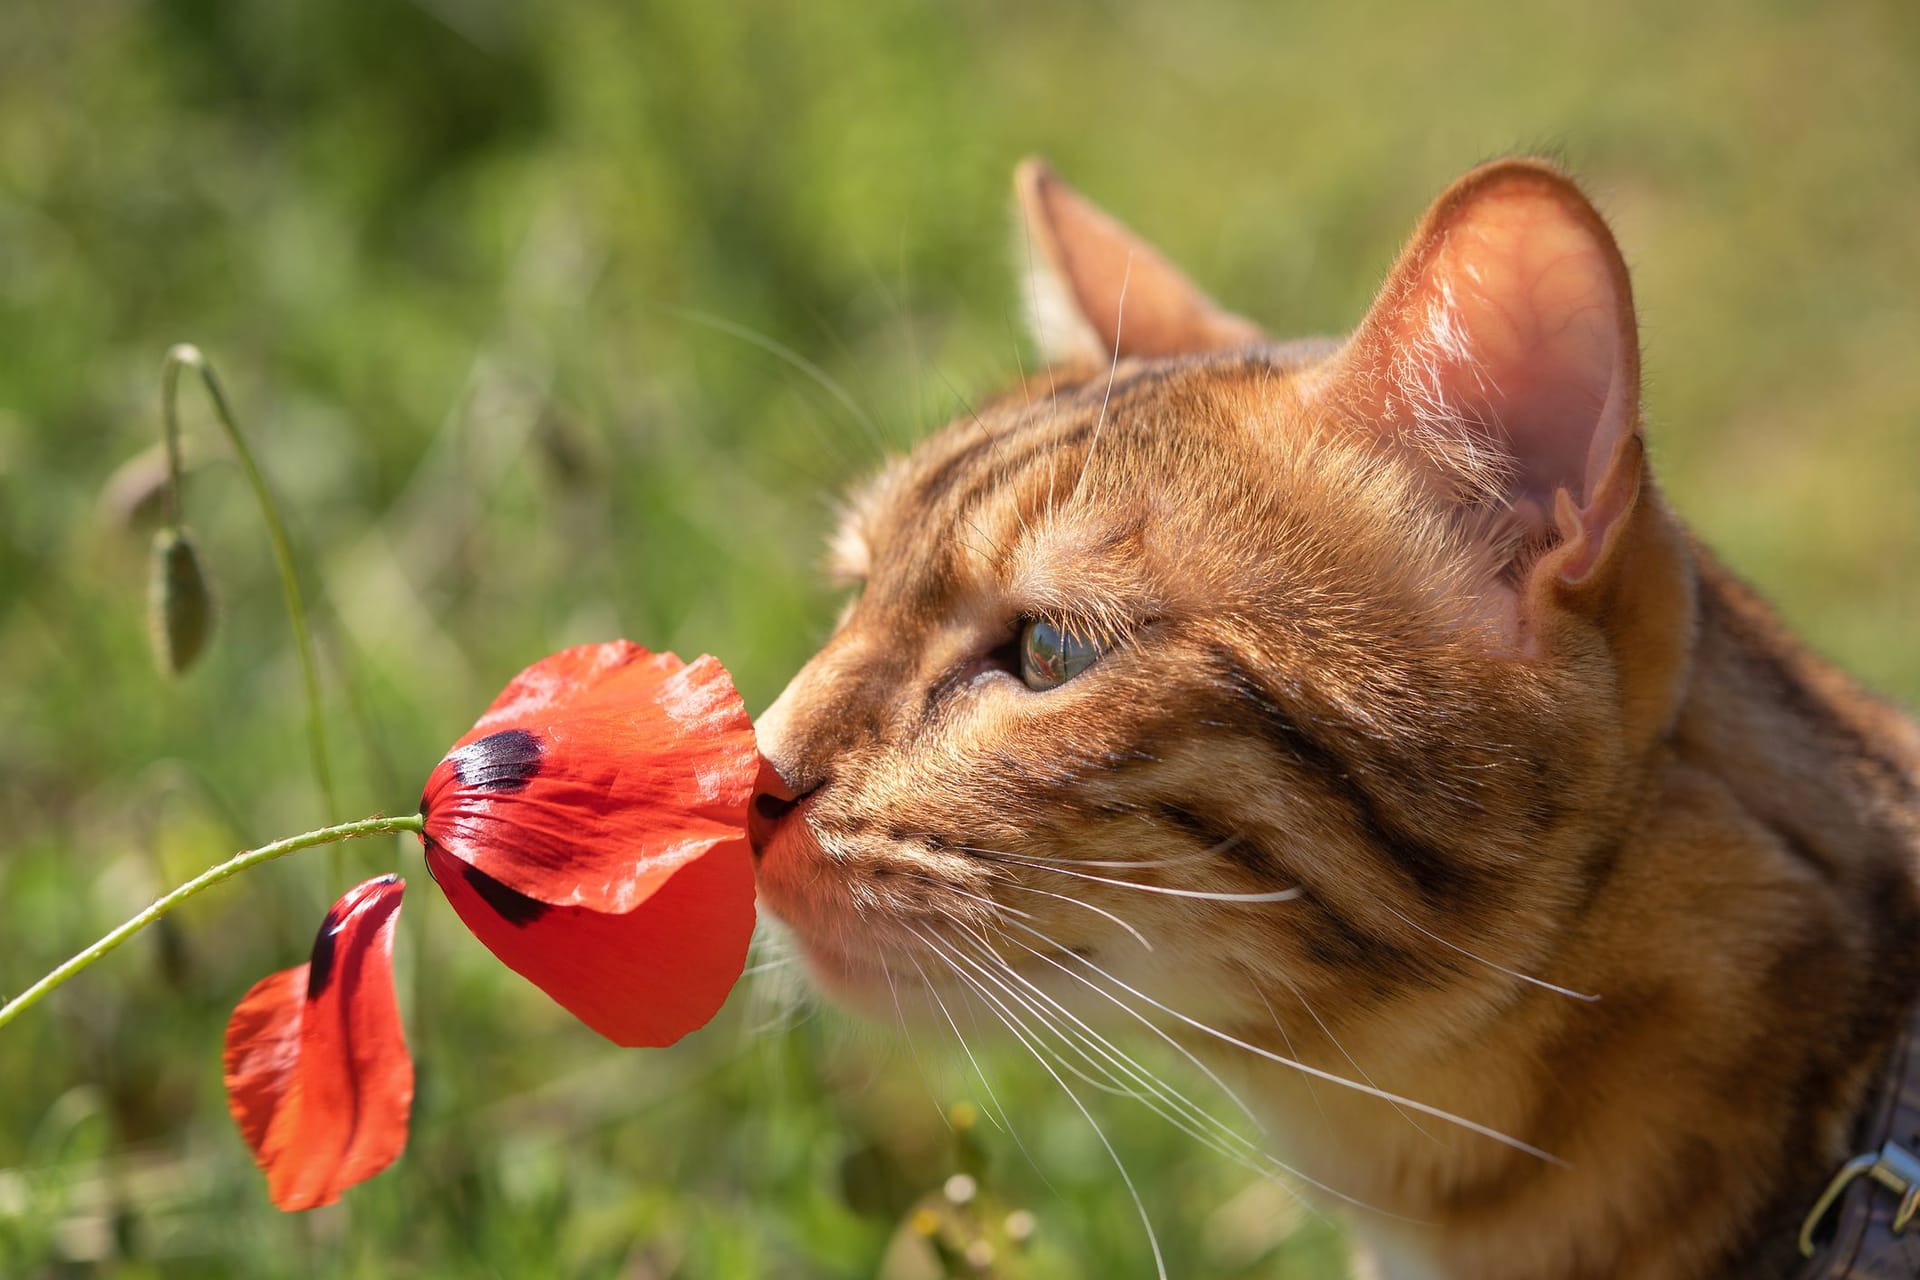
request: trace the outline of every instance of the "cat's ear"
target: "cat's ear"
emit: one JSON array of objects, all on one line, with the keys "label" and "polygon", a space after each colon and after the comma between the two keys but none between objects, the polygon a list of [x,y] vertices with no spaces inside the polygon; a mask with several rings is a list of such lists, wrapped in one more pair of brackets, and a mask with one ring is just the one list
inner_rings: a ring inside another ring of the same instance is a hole
[{"label": "cat's ear", "polygon": [[1431,206],[1364,320],[1339,354],[1311,376],[1311,394],[1421,452],[1461,501],[1504,504],[1529,534],[1544,535],[1552,523],[1569,551],[1553,560],[1563,579],[1576,581],[1591,569],[1636,492],[1640,463],[1638,436],[1638,346],[1627,270],[1608,228],[1580,190],[1552,165],[1536,160],[1504,160],[1481,167],[1460,180]]},{"label": "cat's ear", "polygon": [[1266,340],[1257,324],[1222,310],[1158,252],[1060,180],[1038,158],[1028,158],[1016,168],[1015,183],[1024,240],[1015,249],[1027,277],[1026,296],[1034,338],[1044,358],[1053,363],[1107,363],[1116,358],[1165,356],[1253,345]]}]

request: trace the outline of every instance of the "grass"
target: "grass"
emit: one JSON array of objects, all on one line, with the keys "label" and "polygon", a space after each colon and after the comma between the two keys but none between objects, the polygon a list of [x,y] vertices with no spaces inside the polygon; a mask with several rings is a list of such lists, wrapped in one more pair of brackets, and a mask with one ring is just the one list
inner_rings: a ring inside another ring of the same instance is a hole
[{"label": "grass", "polygon": [[[0,743],[0,990],[15,990],[152,896],[240,848],[329,819],[408,807],[428,769],[509,673],[559,645],[614,635],[725,658],[758,709],[821,639],[836,604],[810,574],[834,490],[1013,372],[1021,358],[1005,209],[1012,162],[1033,150],[1165,247],[1229,304],[1292,334],[1350,325],[1427,197],[1487,154],[1550,145],[1589,178],[1634,263],[1646,341],[1651,444],[1670,499],[1821,648],[1895,697],[1920,700],[1920,363],[1920,173],[1909,162],[1920,124],[1920,13],[1901,3],[1532,4],[907,6],[369,0],[355,5],[73,2],[0,6]],[[1000,1053],[989,1068],[1033,1162],[988,1122],[953,1134],[942,1110],[977,1091],[937,1045],[907,1047],[824,1014],[795,1024],[761,977],[714,1027],[669,1052],[612,1052],[497,967],[452,921],[404,845],[348,848],[349,875],[399,868],[413,879],[400,959],[422,1089],[406,1159],[330,1211],[274,1214],[221,1105],[216,1048],[225,1015],[253,978],[297,960],[336,884],[324,858],[291,859],[199,902],[0,1036],[0,1272],[10,1276],[914,1276],[888,1242],[953,1171],[976,1168],[991,1208],[1036,1214],[1034,1275],[1146,1275],[1146,1244],[1105,1154],[1041,1072]],[[305,763],[299,669],[245,486],[202,408],[189,408],[190,519],[219,584],[222,631],[205,665],[178,685],[155,676],[140,630],[144,540],[115,471],[156,445],[160,359],[182,339],[208,351],[285,504],[318,624],[344,813],[324,814]],[[1180,1276],[1336,1276],[1338,1235],[1155,1120],[1117,1106],[1103,1110]],[[853,405],[766,348],[773,343],[824,369]]]}]

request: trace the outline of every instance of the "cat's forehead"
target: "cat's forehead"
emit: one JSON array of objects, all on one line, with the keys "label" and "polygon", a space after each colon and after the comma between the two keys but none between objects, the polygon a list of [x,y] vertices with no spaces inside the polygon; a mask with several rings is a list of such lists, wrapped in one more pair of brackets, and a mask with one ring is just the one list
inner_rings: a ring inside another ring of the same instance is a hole
[{"label": "cat's forehead", "polygon": [[999,506],[1015,505],[1025,533],[1036,534],[1026,506],[1046,513],[1041,541],[1099,536],[1096,530],[1125,522],[1144,495],[1179,480],[1185,458],[1229,452],[1274,389],[1299,366],[1250,355],[1170,361],[1123,361],[1112,368],[1050,382],[1043,374],[1007,395],[965,413],[904,456],[897,456],[849,492],[828,549],[828,569],[837,581],[855,581],[871,575],[879,550],[910,535],[977,524]]},{"label": "cat's forehead", "polygon": [[1345,608],[1417,609],[1439,627],[1478,624],[1468,583],[1488,570],[1472,527],[1434,497],[1424,472],[1363,423],[1328,414],[1312,393],[1313,372],[1332,344],[1318,343],[1199,358],[1121,363],[1072,385],[1029,387],[958,419],[854,489],[829,548],[829,567],[842,583],[866,582],[870,616],[900,619],[966,616],[980,606],[1076,619],[1150,615],[1195,617],[1272,609],[1280,602],[1342,601]]}]

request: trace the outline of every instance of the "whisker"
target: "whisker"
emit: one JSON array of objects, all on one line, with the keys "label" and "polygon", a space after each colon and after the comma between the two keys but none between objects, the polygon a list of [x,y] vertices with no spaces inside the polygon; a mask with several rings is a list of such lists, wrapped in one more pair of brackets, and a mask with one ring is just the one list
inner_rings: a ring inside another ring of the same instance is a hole
[{"label": "whisker", "polygon": [[[1334,1034],[1313,1007],[1299,987],[1281,973],[1280,980],[1285,984],[1330,1042],[1366,1084],[1377,1087],[1376,1083]],[[1418,1132],[1432,1141],[1439,1141],[1434,1135],[1397,1104],[1393,1104],[1395,1110]],[[1274,1013],[1268,1003],[1269,1014]],[[1263,991],[1263,1004],[1267,1000]]]},{"label": "whisker", "polygon": [[[1427,1221],[1392,1212],[1330,1185],[1283,1161],[1207,1113],[1200,1112],[1221,1130],[1249,1148],[1248,1157],[1229,1152],[1221,1153],[1259,1174],[1270,1177],[1277,1171],[1331,1197],[1378,1215],[1418,1225],[1430,1225]],[[1113,994],[1079,974],[1067,969],[1049,956],[1003,933],[1007,941],[1082,983],[1144,1025],[1201,1071],[1264,1133],[1265,1126],[1243,1100],[1203,1062],[1156,1024]]]},{"label": "whisker", "polygon": [[[967,930],[982,955],[1082,1029],[1078,1037],[1093,1045],[1117,1067],[1151,1092],[1146,1096],[1135,1090],[1108,1088],[1090,1080],[1095,1087],[1133,1099],[1206,1148],[1264,1179],[1280,1173],[1332,1197],[1382,1216],[1425,1226],[1423,1221],[1388,1211],[1325,1183],[1284,1162],[1180,1093],[1102,1036],[991,950],[983,938]],[[1247,1110],[1238,1097],[1190,1054],[1148,1020],[1145,1024],[1196,1064],[1243,1110]],[[1045,1014],[1027,998],[1007,988],[1005,981],[988,974],[999,987],[1049,1025]],[[1068,1042],[1075,1052],[1113,1080],[1112,1072],[1094,1062],[1081,1047]],[[1032,949],[1015,939],[1006,939],[1031,953]],[[1084,1079],[1085,1075],[1062,1061],[1063,1065]],[[1121,1003],[1121,1008],[1138,1018],[1138,1013]],[[1264,1131],[1257,1118],[1248,1110],[1249,1118]],[[1057,1036],[1061,1028],[1051,1026]]]},{"label": "whisker", "polygon": [[[1207,1144],[1206,1135],[1185,1129],[1178,1120],[1155,1107],[1151,1096],[1117,1082],[1117,1078],[1111,1071],[1103,1070],[1104,1080],[1094,1078],[1034,1032],[1035,1041],[1051,1061],[1090,1087],[1108,1095],[1136,1102],[1153,1109],[1196,1141]],[[1031,1003],[1011,995],[1063,1044],[1083,1060],[1098,1066],[1086,1052],[1055,1025],[1045,1021]]]},{"label": "whisker", "polygon": [[990,564],[1004,563],[1008,558],[1004,547],[981,527],[971,516],[963,513],[961,517],[970,528],[993,549],[993,556],[989,557],[981,552],[980,548],[969,542],[965,545]]},{"label": "whisker", "polygon": [[988,1114],[995,1124],[1009,1133],[1025,1154],[1025,1148],[1014,1129],[989,1080],[934,984],[915,955],[908,951],[908,958],[919,974],[930,998],[934,1001],[953,1032],[964,1054],[971,1065],[991,1105]]},{"label": "whisker", "polygon": [[896,1013],[896,1021],[901,1031],[930,1100],[944,1123],[951,1129],[952,1123],[946,1107],[941,1104],[938,1094],[919,1054],[899,998],[898,989],[891,966],[883,962],[879,966],[887,981]]},{"label": "whisker", "polygon": [[[1147,1236],[1154,1261],[1157,1280],[1169,1280],[1158,1238],[1137,1187],[1113,1145],[1086,1105],[1045,1059],[1003,1015],[1009,1030],[1029,1051],[1040,1065],[1055,1081],[1086,1120],[1112,1161],[1128,1192]],[[922,935],[922,939],[934,954],[940,956],[963,982],[988,996],[978,983],[963,971],[955,959],[943,950],[931,939]]]},{"label": "whisker", "polygon": [[835,399],[871,437],[874,443],[884,452],[888,446],[877,425],[843,386],[820,366],[786,345],[749,327],[716,315],[697,310],[667,306],[668,313],[683,319],[735,337],[775,357],[808,377]]},{"label": "whisker", "polygon": [[[1390,1103],[1397,1103],[1482,1136],[1556,1166],[1566,1167],[1568,1162],[1540,1148],[1480,1123],[1404,1096],[1345,1078],[1240,1039],[1180,1012],[1131,986],[1078,953],[1066,953],[1109,982],[1191,1027],[1257,1056],[1306,1074]],[[1016,921],[1011,926],[1032,933],[1043,941],[1050,941],[1037,931]]]},{"label": "whisker", "polygon": [[1016,370],[1020,385],[1024,387],[1029,377],[1025,366],[1022,345],[1015,331],[1011,315],[1003,307],[1003,324],[1006,328],[1016,365]]},{"label": "whisker", "polygon": [[922,873],[908,872],[912,877],[933,886],[943,893],[951,893],[957,896],[981,903],[989,907],[997,914],[1002,913],[1024,919],[1032,919],[1031,914],[998,902],[990,897],[963,889],[950,883]]},{"label": "whisker", "polygon": [[1435,933],[1388,903],[1382,901],[1378,903],[1405,923],[1433,941],[1502,974],[1551,992],[1583,1002],[1594,1003],[1601,999],[1600,995],[1580,992],[1513,969],[1479,955]]},{"label": "whisker", "polygon": [[1134,255],[1130,250],[1125,264],[1116,307],[1115,331],[1112,357],[1105,391],[1081,470],[1071,493],[1077,494],[1087,475],[1104,423],[1117,370],[1124,319],[1124,309]]},{"label": "whisker", "polygon": [[[1204,1075],[1263,1133],[1266,1128],[1255,1111],[1200,1058],[1151,1020],[1110,992],[1078,973],[1067,968],[1049,955],[1039,951],[1002,932],[1002,937],[1084,985],[1110,1002],[1151,1031]],[[1048,939],[1048,944],[1064,952],[1068,950]]]},{"label": "whisker", "polygon": [[1046,866],[1095,867],[1105,869],[1155,868],[1189,866],[1215,855],[1231,845],[1232,841],[1223,841],[1208,848],[1169,858],[1145,859],[1101,859],[1059,858],[965,845],[951,845],[954,849],[1016,861]]},{"label": "whisker", "polygon": [[741,977],[744,978],[786,967],[792,963],[792,957],[781,957],[775,959],[761,962],[748,967],[742,971]]},{"label": "whisker", "polygon": [[742,974],[761,976],[761,980],[752,984],[750,997],[756,1016],[749,1033],[757,1038],[783,1033],[803,1025],[819,1012],[819,1002],[811,997],[810,990],[791,966],[794,958],[787,948],[787,940],[775,929],[756,929],[749,946],[749,959],[755,962]]},{"label": "whisker", "polygon": [[[1278,1017],[1265,993],[1256,983],[1254,988],[1269,1016],[1270,1021],[1276,1031],[1280,1036],[1289,1056],[1297,1056],[1298,1051],[1292,1043],[1290,1035]],[[1323,1126],[1331,1129],[1331,1122],[1312,1080],[1307,1080],[1306,1085],[1308,1094],[1320,1116]]]},{"label": "whisker", "polygon": [[[1012,1139],[1015,1145],[1049,1190],[1057,1190],[1043,1168],[1035,1158],[1012,1122],[1010,1114],[998,1097],[986,1072],[975,1056],[972,1049],[935,984],[915,955],[909,950],[908,955],[931,997],[948,1023],[981,1084],[983,1091],[999,1115],[998,1123]],[[969,1015],[977,1034],[980,1029],[969,1007]]]},{"label": "whisker", "polygon": [[[863,357],[854,351],[836,325],[814,306],[808,305],[804,309],[819,331],[825,335],[849,366],[858,368],[863,362]],[[879,424],[887,439],[881,445],[883,457],[890,449],[911,446],[913,438],[901,435],[893,430],[893,421],[889,418],[882,418]]]},{"label": "whisker", "polygon": [[822,1007],[818,1000],[792,999],[774,1012],[773,1016],[753,1026],[749,1033],[756,1039],[768,1038],[793,1032],[806,1025],[820,1015]]},{"label": "whisker", "polygon": [[[1052,898],[1087,909],[1111,921],[1132,935],[1146,951],[1152,952],[1154,948],[1141,931],[1114,913],[1091,903],[1063,894],[1023,884],[1013,880],[1001,882],[1007,887]],[[1030,914],[1008,909],[1014,914],[1028,919],[1032,918]]]},{"label": "whisker", "polygon": [[1034,865],[1036,869],[1044,870],[1078,879],[1167,896],[1210,901],[1253,903],[1288,902],[1299,897],[1301,892],[1298,887],[1261,893],[1240,893],[1189,889],[1140,883],[1076,871],[1068,868],[1042,864],[1023,864],[1014,859],[1005,859],[988,851],[974,849],[969,851],[993,861],[1000,861],[1015,865]]},{"label": "whisker", "polygon": [[[1070,1010],[1008,964],[974,931],[966,929],[979,956],[994,963],[1007,978],[1011,978],[1075,1025],[1074,1038],[1092,1046],[1115,1067],[1150,1091],[1151,1097],[1127,1088],[1116,1091],[1143,1103],[1199,1141],[1209,1142],[1208,1135],[1191,1129],[1177,1117],[1154,1105],[1153,1098],[1159,1098],[1191,1118],[1195,1125],[1205,1125],[1248,1148],[1255,1146],[1250,1140],[1170,1086],[1094,1030]],[[1065,1034],[1066,1030],[1030,998],[1008,988],[1002,977],[990,975],[995,984],[1029,1009],[1086,1060],[1118,1083],[1111,1072],[1097,1063]],[[1231,1151],[1221,1150],[1221,1154],[1237,1159]]]}]

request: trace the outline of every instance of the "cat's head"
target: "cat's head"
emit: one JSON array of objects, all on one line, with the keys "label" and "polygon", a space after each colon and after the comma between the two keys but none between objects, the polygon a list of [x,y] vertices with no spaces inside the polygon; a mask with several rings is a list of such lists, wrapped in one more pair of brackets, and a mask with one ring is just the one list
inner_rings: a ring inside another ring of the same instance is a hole
[{"label": "cat's head", "polygon": [[1073,989],[1091,965],[1200,1017],[1266,1016],[1263,994],[1284,983],[1332,1019],[1392,1018],[1410,1034],[1456,1032],[1512,988],[1498,970],[1549,971],[1558,937],[1605,875],[1634,761],[1670,718],[1684,663],[1685,555],[1646,481],[1639,434],[1637,344],[1627,275],[1610,233],[1577,188],[1546,163],[1511,160],[1476,169],[1434,203],[1360,326],[1343,342],[1277,343],[1210,301],[1163,259],[1034,163],[1018,174],[1035,323],[1050,368],[936,434],[858,491],[832,544],[834,570],[858,591],[832,636],[759,722],[766,780],[753,818],[762,900],[791,927],[818,980],[841,998],[892,1014],[895,987],[967,990],[987,949],[1051,989]]}]

